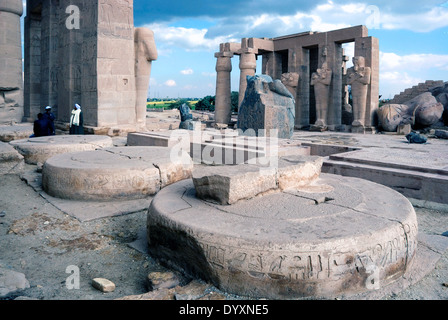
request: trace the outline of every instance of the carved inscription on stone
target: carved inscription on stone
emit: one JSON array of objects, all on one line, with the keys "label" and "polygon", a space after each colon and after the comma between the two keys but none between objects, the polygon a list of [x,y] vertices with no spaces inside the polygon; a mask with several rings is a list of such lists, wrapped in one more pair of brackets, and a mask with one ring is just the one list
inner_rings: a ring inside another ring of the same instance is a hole
[{"label": "carved inscription on stone", "polygon": [[373,267],[379,270],[395,264],[404,264],[397,272],[404,271],[406,260],[411,258],[415,251],[417,231],[417,225],[403,225],[404,231],[402,236],[394,238],[384,243],[378,243],[367,250],[358,254],[339,252],[301,252],[293,253],[285,251],[255,251],[204,242],[200,242],[206,258],[216,268],[244,272],[255,278],[267,278],[275,280],[288,280],[292,282],[302,280],[323,280],[327,279],[338,280],[357,272],[365,272]]}]

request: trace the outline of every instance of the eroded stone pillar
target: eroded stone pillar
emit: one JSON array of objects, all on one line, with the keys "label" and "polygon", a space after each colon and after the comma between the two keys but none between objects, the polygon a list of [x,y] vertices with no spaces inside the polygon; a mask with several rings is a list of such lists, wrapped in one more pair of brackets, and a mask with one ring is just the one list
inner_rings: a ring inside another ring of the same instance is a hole
[{"label": "eroded stone pillar", "polygon": [[22,64],[22,56],[21,35],[20,18],[23,13],[23,5],[22,0],[0,0],[0,124],[15,122],[21,122],[23,115],[23,87]]},{"label": "eroded stone pillar", "polygon": [[247,87],[247,76],[255,76],[257,64],[256,59],[256,55],[248,49],[248,51],[241,54],[240,57],[240,62],[239,66],[240,70],[240,75],[239,98],[239,104],[240,106],[244,98]]},{"label": "eroded stone pillar", "polygon": [[146,28],[136,28],[134,33],[135,49],[135,70],[136,92],[136,104],[135,108],[137,125],[144,127],[146,127],[146,119],[147,99],[150,79],[151,71],[151,65],[152,61],[156,60],[158,56],[153,31]]},{"label": "eroded stone pillar", "polygon": [[216,69],[217,75],[216,91],[215,106],[215,124],[222,124],[226,125],[230,123],[231,119],[231,75],[232,67],[231,58],[233,57],[233,53],[229,52],[221,52],[214,55],[217,59]]}]

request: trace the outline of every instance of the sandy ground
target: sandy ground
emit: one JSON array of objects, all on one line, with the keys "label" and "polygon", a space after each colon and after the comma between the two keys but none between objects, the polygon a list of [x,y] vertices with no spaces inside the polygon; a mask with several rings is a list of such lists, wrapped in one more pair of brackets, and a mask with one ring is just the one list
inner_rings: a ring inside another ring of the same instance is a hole
[{"label": "sandy ground", "polygon": [[[58,210],[38,194],[17,175],[0,176],[0,266],[24,273],[30,284],[30,288],[11,294],[8,299],[23,297],[42,300],[109,300],[148,292],[146,285],[146,277],[152,271],[167,271],[148,255],[128,245],[138,239],[146,222],[146,210],[122,216],[108,218],[82,223]],[[448,250],[441,258],[433,271],[417,283],[401,292],[381,297],[386,300],[448,300]],[[448,234],[448,212],[416,208],[420,232],[432,235]],[[116,283],[116,290],[111,293],[104,293],[92,287],[91,280],[99,277],[108,279]],[[80,289],[69,289],[66,284],[66,279],[71,276],[70,269],[74,267],[79,268],[80,276]],[[211,287],[211,291],[218,293],[224,298],[230,300],[246,299],[221,293],[218,289]],[[181,279],[186,283],[190,279]]]}]

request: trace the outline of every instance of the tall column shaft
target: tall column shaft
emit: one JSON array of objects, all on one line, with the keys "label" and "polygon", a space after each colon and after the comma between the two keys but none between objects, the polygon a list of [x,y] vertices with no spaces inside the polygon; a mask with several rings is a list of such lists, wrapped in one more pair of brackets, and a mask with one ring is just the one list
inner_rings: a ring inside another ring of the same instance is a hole
[{"label": "tall column shaft", "polygon": [[257,63],[256,62],[256,55],[253,53],[248,52],[240,55],[240,62],[239,66],[240,70],[240,75],[239,98],[239,106],[243,102],[245,94],[247,87],[247,76],[254,76],[256,72]]},{"label": "tall column shaft", "polygon": [[219,53],[216,55],[217,59],[216,69],[217,75],[216,91],[215,104],[215,123],[220,124],[229,124],[231,120],[231,76],[232,66],[231,59],[234,55],[230,53]]}]

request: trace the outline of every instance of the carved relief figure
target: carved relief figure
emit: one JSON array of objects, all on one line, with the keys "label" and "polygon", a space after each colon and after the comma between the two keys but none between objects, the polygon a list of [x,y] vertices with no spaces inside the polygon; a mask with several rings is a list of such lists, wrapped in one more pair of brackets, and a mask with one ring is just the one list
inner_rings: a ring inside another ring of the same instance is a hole
[{"label": "carved relief figure", "polygon": [[157,59],[158,55],[154,38],[154,34],[152,30],[145,28],[136,28],[134,37],[135,49],[135,69],[136,91],[136,105],[135,107],[137,124],[146,126],[146,122],[147,96],[149,85],[151,70],[151,65],[152,61]]},{"label": "carved relief figure", "polygon": [[311,81],[311,85],[314,86],[316,105],[317,119],[315,125],[322,128],[326,127],[327,119],[327,115],[329,106],[330,86],[332,79],[332,70],[328,67],[327,62],[324,62],[321,68],[316,71],[312,76]]},{"label": "carved relief figure", "polygon": [[348,70],[348,84],[351,85],[352,90],[353,108],[353,112],[354,120],[352,126],[356,127],[365,126],[366,109],[368,88],[371,82],[371,68],[365,66],[365,57],[358,56],[353,58],[353,62],[354,66]]}]

